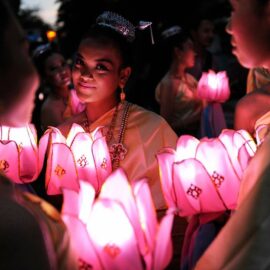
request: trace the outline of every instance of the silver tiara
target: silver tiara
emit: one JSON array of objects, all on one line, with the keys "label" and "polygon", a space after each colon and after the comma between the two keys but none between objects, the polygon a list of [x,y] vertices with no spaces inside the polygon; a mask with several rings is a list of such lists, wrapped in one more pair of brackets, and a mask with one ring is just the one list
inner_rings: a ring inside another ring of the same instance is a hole
[{"label": "silver tiara", "polygon": [[34,51],[33,53],[33,57],[37,57],[51,49],[51,46],[48,42],[47,44],[43,44],[38,46]]},{"label": "silver tiara", "polygon": [[161,33],[161,37],[164,39],[171,37],[177,34],[181,33],[182,29],[180,26],[174,25],[176,26],[173,26],[165,30]]},{"label": "silver tiara", "polygon": [[98,25],[102,25],[103,26],[108,27],[116,31],[122,35],[130,42],[134,41],[135,37],[135,28],[133,24],[120,15],[117,14],[109,11],[106,11],[97,17],[96,22]]}]

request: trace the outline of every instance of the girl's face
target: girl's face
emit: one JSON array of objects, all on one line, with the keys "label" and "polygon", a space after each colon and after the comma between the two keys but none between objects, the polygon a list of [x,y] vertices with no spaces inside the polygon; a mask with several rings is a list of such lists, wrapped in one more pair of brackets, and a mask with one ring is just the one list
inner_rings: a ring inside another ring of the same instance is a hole
[{"label": "girl's face", "polygon": [[109,44],[102,44],[92,39],[89,38],[82,41],[79,47],[72,72],[73,81],[77,94],[81,101],[86,103],[99,102],[104,102],[118,99],[116,96],[116,91],[118,87],[124,87],[130,73],[130,68],[121,69],[122,60],[117,49]]},{"label": "girl's face", "polygon": [[39,77],[29,55],[28,47],[28,43],[25,38],[25,34],[18,23],[14,16],[10,14],[10,20],[4,34],[3,51],[0,61],[0,84],[1,88],[0,95],[0,122],[2,125],[15,126],[21,126],[30,122],[34,105],[34,99],[36,90],[39,84]]},{"label": "girl's face", "polygon": [[189,38],[188,40],[184,42],[182,50],[178,49],[179,60],[186,68],[190,68],[194,66],[195,60],[195,53],[193,43]]},{"label": "girl's face", "polygon": [[71,81],[71,71],[63,56],[57,53],[54,53],[47,58],[44,64],[44,70],[47,83],[49,83],[52,87],[59,88],[66,88],[70,85]]},{"label": "girl's face", "polygon": [[233,48],[233,54],[235,54],[241,64],[246,67],[249,68],[261,66],[269,67],[270,49],[270,22],[267,14],[270,11],[269,4],[263,8],[259,9],[257,0],[231,0],[232,11],[231,15],[231,19],[227,27],[227,32],[232,35],[231,41]]}]

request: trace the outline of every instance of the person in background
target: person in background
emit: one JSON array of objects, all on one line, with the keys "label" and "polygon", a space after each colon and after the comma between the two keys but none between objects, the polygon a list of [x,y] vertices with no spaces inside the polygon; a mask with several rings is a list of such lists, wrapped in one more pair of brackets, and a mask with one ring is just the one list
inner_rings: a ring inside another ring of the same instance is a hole
[{"label": "person in background", "polygon": [[[195,57],[195,53],[193,48],[193,44],[187,33],[184,29],[177,25],[169,28],[162,32],[161,36],[162,40],[161,48],[162,54],[160,54],[170,62],[167,72],[156,87],[155,96],[157,101],[160,105],[160,115],[165,118],[177,134],[179,136],[184,134],[188,134],[199,137],[201,113],[203,108],[203,101],[197,97],[197,80],[191,75],[186,72],[186,69],[194,66]],[[167,61],[163,61],[164,64]]]},{"label": "person in background", "polygon": [[45,96],[44,101],[36,108],[35,115],[36,118],[35,123],[40,122],[42,132],[49,126],[57,126],[62,123],[71,116],[84,110],[84,105],[79,101],[75,91],[72,87],[71,76],[71,70],[63,55],[49,44],[45,44],[36,48],[33,54],[33,59],[42,81],[42,92]]},{"label": "person in background", "polygon": [[[194,269],[227,269],[231,270],[235,269],[269,269],[270,265],[270,249],[269,245],[270,227],[270,214],[269,195],[270,183],[269,179],[270,171],[270,135],[266,133],[263,141],[246,169],[241,182],[237,209],[228,222],[211,245],[206,251]],[[241,64],[247,68],[262,67],[268,69],[270,68],[270,41],[269,37],[270,27],[269,15],[270,9],[270,0],[231,0],[232,11],[230,22],[227,27],[228,33],[232,35],[231,40],[233,47],[233,52],[236,56]],[[253,99],[254,105],[261,106],[257,101]],[[243,118],[248,117],[243,114]]]},{"label": "person in background", "polygon": [[[70,248],[69,236],[65,226],[58,212],[50,205],[35,195],[30,194],[17,189],[14,184],[1,173],[0,176],[0,248],[1,254],[0,265],[0,269],[27,269],[31,270],[38,269],[42,270],[77,269],[77,263],[73,258]],[[0,67],[0,124],[12,127],[22,127],[29,123],[34,105],[34,96],[39,84],[38,75],[31,60],[28,50],[28,43],[26,40],[25,35],[6,0],[0,0]]]},{"label": "person in background", "polygon": [[209,48],[213,41],[214,37],[214,24],[210,18],[205,16],[201,16],[197,15],[199,16],[190,24],[190,33],[194,44],[194,48],[196,53],[195,62],[194,66],[188,69],[188,72],[194,76],[198,80],[201,78],[202,72],[206,72],[210,69],[217,71],[214,55],[210,52]]}]

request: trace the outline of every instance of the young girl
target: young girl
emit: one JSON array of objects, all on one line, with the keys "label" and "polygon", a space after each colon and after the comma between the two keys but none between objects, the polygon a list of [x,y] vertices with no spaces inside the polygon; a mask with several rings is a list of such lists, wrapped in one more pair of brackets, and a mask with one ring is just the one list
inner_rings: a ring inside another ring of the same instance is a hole
[{"label": "young girl", "polygon": [[[239,207],[212,244],[202,257],[195,269],[269,269],[269,257],[270,251],[269,247],[270,225],[269,219],[270,215],[269,195],[270,181],[269,183],[270,165],[270,137],[268,134],[248,166],[242,180],[238,203]],[[228,25],[227,30],[232,36],[233,53],[235,54],[242,65],[248,68],[259,67],[270,68],[270,38],[269,40],[270,26],[269,16],[270,8],[270,0],[231,0],[232,9],[231,20]]]},{"label": "young girl", "polygon": [[175,147],[177,139],[176,135],[164,119],[152,112],[146,110],[136,105],[125,101],[124,89],[131,73],[131,57],[132,53],[131,48],[132,43],[135,38],[135,27],[128,21],[115,13],[105,12],[97,18],[97,22],[89,31],[82,40],[79,46],[72,71],[73,81],[79,99],[86,104],[86,110],[80,114],[71,118],[64,124],[59,127],[64,135],[67,135],[71,127],[72,123],[77,123],[84,127],[85,131],[92,132],[98,127],[103,126],[103,133],[106,137],[107,142],[109,146],[114,169],[120,166],[124,169],[127,174],[130,181],[134,181],[147,176],[152,194],[156,209],[160,210],[166,208],[162,193],[160,184],[158,166],[155,155],[162,147]]},{"label": "young girl", "polygon": [[44,93],[47,90],[43,88],[43,93],[47,95],[42,105],[37,103],[34,113],[35,114],[33,120],[37,127],[44,131],[49,126],[56,126],[61,124],[68,118],[73,115],[80,112],[84,109],[84,105],[80,103],[74,89],[71,89],[71,70],[65,59],[61,53],[48,44],[37,47],[34,52],[33,59],[38,71],[43,84],[42,87],[48,89],[48,93]]},{"label": "young girl", "polygon": [[156,89],[156,99],[160,106],[160,113],[169,123],[178,135],[188,134],[196,136],[199,136],[201,112],[203,107],[202,102],[197,96],[197,80],[191,75],[186,72],[186,69],[194,66],[195,54],[192,41],[182,28],[178,26],[173,26],[162,32],[162,55],[170,61],[170,65],[168,71],[159,83]]}]

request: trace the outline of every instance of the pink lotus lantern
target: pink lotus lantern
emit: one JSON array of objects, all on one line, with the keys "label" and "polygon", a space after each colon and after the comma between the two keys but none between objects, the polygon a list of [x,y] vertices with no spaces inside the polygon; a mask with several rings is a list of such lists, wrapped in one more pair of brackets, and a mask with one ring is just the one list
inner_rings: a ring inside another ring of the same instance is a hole
[{"label": "pink lotus lantern", "polygon": [[12,127],[0,126],[0,169],[1,173],[5,175],[16,183],[20,184],[27,183],[34,181],[40,173],[41,166],[39,166],[38,157],[37,136],[36,131],[34,126],[30,124],[30,125],[23,127]]},{"label": "pink lotus lantern", "polygon": [[182,136],[178,139],[176,152],[174,149],[165,149],[157,155],[161,174],[162,187],[166,201],[169,207],[175,207],[179,209],[179,215],[184,216],[189,216],[194,214],[224,211],[230,209],[235,209],[241,180],[244,170],[256,151],[256,145],[249,133],[243,130],[236,131],[225,129],[218,138],[214,139],[205,138],[200,141],[194,137],[186,135]]},{"label": "pink lotus lantern", "polygon": [[201,99],[206,100],[208,104],[205,108],[202,114],[202,122],[201,129],[202,137],[206,136],[209,137],[217,137],[224,128],[226,128],[226,123],[223,111],[220,103],[227,101],[230,95],[229,81],[225,71],[220,72],[216,73],[211,70],[208,73],[204,72],[201,78],[198,83],[198,95]]},{"label": "pink lotus lantern", "polygon": [[92,134],[84,132],[83,128],[74,123],[66,139],[57,128],[51,128],[44,134],[40,141],[40,152],[43,153],[49,143],[46,173],[46,185],[47,193],[51,195],[60,194],[63,187],[78,191],[79,187],[78,179],[82,179],[90,183],[98,194],[103,183],[112,170],[110,156],[105,137],[101,133],[100,129],[95,130]]},{"label": "pink lotus lantern", "polygon": [[72,246],[80,264],[86,266],[90,266],[94,269],[130,269],[128,270],[153,269],[158,270],[166,267],[170,260],[172,255],[172,250],[170,234],[173,220],[174,213],[171,211],[163,218],[160,224],[158,224],[153,203],[148,185],[145,180],[136,181],[131,187],[122,169],[117,169],[107,179],[102,188],[98,198],[95,200],[95,192],[92,186],[88,182],[80,181],[80,188],[78,192],[74,190],[63,188],[64,201],[62,211],[62,217],[70,231]]}]

